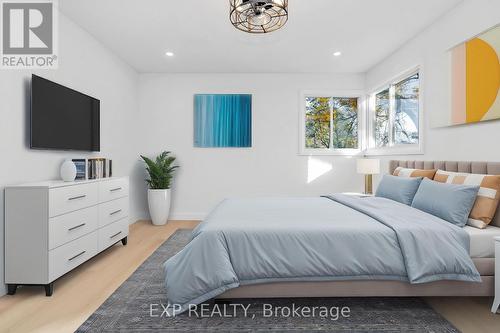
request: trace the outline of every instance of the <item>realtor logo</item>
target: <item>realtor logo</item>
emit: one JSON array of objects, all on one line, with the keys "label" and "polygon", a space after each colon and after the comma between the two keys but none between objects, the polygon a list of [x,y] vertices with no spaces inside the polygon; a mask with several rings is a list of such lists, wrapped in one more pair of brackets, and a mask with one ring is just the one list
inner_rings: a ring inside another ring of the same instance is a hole
[{"label": "realtor logo", "polygon": [[57,15],[55,2],[50,0],[13,1],[3,0],[1,4],[2,32],[2,54],[1,67],[22,69],[31,68],[57,68],[56,42],[56,31]]}]

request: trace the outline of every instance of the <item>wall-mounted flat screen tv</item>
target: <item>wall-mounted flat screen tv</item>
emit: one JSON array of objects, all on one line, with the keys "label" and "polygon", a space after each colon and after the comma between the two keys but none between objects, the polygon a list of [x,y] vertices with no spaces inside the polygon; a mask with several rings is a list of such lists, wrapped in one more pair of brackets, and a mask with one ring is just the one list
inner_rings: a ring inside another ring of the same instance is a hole
[{"label": "wall-mounted flat screen tv", "polygon": [[94,98],[36,75],[32,75],[31,90],[31,125],[30,146],[34,149],[100,151],[100,101]]}]

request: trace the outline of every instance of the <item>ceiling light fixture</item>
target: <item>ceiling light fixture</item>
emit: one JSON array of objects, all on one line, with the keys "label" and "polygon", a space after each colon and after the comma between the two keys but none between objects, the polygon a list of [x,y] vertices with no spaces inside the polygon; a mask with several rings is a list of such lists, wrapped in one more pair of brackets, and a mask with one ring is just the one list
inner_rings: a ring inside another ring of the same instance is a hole
[{"label": "ceiling light fixture", "polygon": [[164,54],[169,57],[173,57],[174,55],[174,53],[169,51]]},{"label": "ceiling light fixture", "polygon": [[268,33],[279,29],[288,21],[288,0],[229,0],[230,6],[230,20],[234,27],[242,31],[250,33]]},{"label": "ceiling light fixture", "polygon": [[341,55],[342,53],[339,51],[337,51],[332,54],[337,57]]}]

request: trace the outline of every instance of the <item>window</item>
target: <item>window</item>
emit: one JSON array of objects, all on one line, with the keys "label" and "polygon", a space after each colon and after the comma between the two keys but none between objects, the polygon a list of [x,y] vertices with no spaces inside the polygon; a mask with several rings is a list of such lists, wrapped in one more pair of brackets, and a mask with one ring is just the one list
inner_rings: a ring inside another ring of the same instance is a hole
[{"label": "window", "polygon": [[417,73],[410,77],[394,85],[395,94],[395,110],[394,133],[394,144],[418,144],[419,122],[419,74]]},{"label": "window", "polygon": [[371,134],[369,140],[368,152],[393,153],[421,153],[421,135],[419,128],[421,121],[420,98],[420,76],[419,71],[413,71],[408,74],[402,76],[376,92],[371,97]]},{"label": "window", "polygon": [[389,103],[389,89],[387,89],[375,95],[375,133],[375,138],[376,146],[379,147],[387,146],[389,143],[389,110],[390,112]]},{"label": "window", "polygon": [[359,106],[359,97],[346,96],[344,97],[334,97],[326,95],[305,95],[303,100],[304,104],[304,111],[302,115],[301,130],[303,134],[301,137],[301,149],[302,153],[314,154],[315,153],[331,154],[354,151],[360,149],[358,112]]}]

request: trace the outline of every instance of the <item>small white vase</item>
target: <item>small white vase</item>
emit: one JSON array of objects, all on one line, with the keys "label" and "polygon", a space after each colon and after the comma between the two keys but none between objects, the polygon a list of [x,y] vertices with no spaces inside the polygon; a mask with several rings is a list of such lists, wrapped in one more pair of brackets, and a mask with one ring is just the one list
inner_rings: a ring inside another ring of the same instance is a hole
[{"label": "small white vase", "polygon": [[60,177],[61,177],[63,181],[70,182],[75,180],[76,179],[77,171],[76,166],[72,160],[68,159],[66,159],[62,164],[60,168]]},{"label": "small white vase", "polygon": [[164,225],[167,223],[170,209],[171,197],[170,193],[170,189],[148,189],[148,202],[149,210],[153,225]]}]

